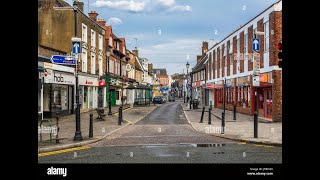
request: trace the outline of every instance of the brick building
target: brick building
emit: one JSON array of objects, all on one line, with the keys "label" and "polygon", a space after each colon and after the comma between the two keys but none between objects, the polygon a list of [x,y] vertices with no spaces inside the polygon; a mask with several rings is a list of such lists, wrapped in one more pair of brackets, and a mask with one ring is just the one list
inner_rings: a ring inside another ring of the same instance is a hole
[{"label": "brick building", "polygon": [[[282,121],[282,70],[278,65],[279,60],[277,56],[278,52],[277,45],[282,39],[282,1],[278,1],[248,22],[233,32],[221,41],[210,48],[206,54],[208,58],[206,62],[206,80],[207,82],[205,86],[208,91],[208,100],[213,102],[215,108],[223,108],[224,94],[224,87],[226,92],[225,100],[226,104],[226,109],[232,110],[236,106],[237,112],[253,115],[254,111],[254,89],[252,81],[253,66],[253,58],[260,59],[260,80],[260,85],[257,89],[258,97],[258,109],[259,117],[267,119],[271,121]],[[256,32],[264,32],[264,35],[257,35],[260,40],[260,50],[257,57],[253,57],[252,40]]]},{"label": "brick building", "polygon": [[[71,42],[71,37],[79,37],[82,41],[81,54],[79,57],[78,69],[79,73],[79,87],[81,111],[87,111],[93,108],[102,107],[106,107],[104,91],[105,87],[101,81],[101,76],[106,72],[105,43],[104,39],[105,29],[97,23],[97,12],[91,12],[88,16],[83,13],[83,3],[79,1],[74,1],[73,7],[61,0],[48,0],[46,1],[38,0],[38,52],[39,56],[38,60],[42,62],[50,63],[50,55],[71,55],[72,51]],[[41,69],[46,72],[43,85],[43,113],[45,117],[50,117],[59,111],[60,115],[73,113],[74,105],[74,92],[75,80],[74,71],[72,72],[66,68],[51,69],[54,67],[58,67],[57,65],[47,65]],[[75,22],[75,14],[77,18]],[[69,67],[74,69],[74,66]]]}]

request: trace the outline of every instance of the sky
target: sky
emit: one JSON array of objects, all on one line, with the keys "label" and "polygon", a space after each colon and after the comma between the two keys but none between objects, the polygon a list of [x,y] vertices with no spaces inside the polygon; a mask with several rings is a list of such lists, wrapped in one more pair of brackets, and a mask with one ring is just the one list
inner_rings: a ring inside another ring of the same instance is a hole
[{"label": "sky", "polygon": [[[122,37],[126,38],[127,49],[132,50],[137,46],[140,58],[147,58],[154,68],[166,68],[169,75],[176,73],[186,73],[186,63],[189,62],[191,67],[196,66],[196,56],[201,54],[202,41],[209,41],[209,49],[215,43],[223,39],[237,28],[246,23],[278,0],[78,0],[84,2],[84,11],[87,15],[88,11],[95,11],[99,14],[97,19],[105,19],[108,25],[112,25],[113,31],[118,38]],[[72,5],[73,0],[64,0]]]}]

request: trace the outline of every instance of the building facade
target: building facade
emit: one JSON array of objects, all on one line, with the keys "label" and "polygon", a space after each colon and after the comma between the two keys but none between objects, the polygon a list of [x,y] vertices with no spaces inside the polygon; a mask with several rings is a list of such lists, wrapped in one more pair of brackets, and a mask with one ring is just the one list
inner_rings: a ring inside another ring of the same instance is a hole
[{"label": "building facade", "polygon": [[[282,121],[282,70],[278,65],[279,60],[277,56],[278,52],[277,44],[282,41],[282,1],[279,1],[268,8],[247,23],[236,30],[221,41],[210,48],[206,54],[208,58],[205,64],[207,81],[205,86],[209,91],[208,95],[209,101],[213,102],[215,108],[223,108],[224,99],[226,104],[226,109],[231,110],[236,106],[237,112],[253,115],[254,111],[254,91],[252,75],[254,67],[254,57],[257,62],[256,66],[260,71],[260,85],[257,89],[258,105],[258,111],[259,117],[267,119],[271,121]],[[260,40],[260,50],[256,55],[253,51],[253,42],[256,32],[264,32],[264,35],[256,35]],[[224,98],[224,89],[226,95]]]}]

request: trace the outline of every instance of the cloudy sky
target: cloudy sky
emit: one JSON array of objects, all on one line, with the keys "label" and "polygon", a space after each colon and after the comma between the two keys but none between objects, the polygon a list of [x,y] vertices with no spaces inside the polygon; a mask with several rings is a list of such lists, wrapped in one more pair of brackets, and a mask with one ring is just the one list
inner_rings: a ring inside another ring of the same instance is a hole
[{"label": "cloudy sky", "polygon": [[[113,26],[113,32],[119,37],[126,37],[127,49],[132,50],[136,47],[138,48],[140,57],[148,58],[155,68],[167,68],[168,74],[187,72],[185,65],[188,60],[192,67],[196,64],[196,55],[201,54],[201,49],[202,41],[209,41],[209,49],[212,44],[221,40],[241,25],[247,22],[274,3],[279,0],[180,0],[82,0],[84,3],[85,14],[89,11],[97,11],[99,19],[104,19]],[[72,5],[73,0],[65,0]]]}]

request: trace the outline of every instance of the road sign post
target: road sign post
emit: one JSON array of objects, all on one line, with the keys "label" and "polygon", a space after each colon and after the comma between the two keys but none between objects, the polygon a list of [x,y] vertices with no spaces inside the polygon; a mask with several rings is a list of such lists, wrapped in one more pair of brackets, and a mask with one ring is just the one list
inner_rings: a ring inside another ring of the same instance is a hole
[{"label": "road sign post", "polygon": [[78,62],[80,62],[80,56],[78,56],[81,52],[81,38],[78,38],[74,37],[71,39],[72,43],[72,52],[75,58],[76,60],[77,58],[75,74],[76,82],[75,86],[76,92],[76,130],[74,138],[74,141],[79,141],[83,140],[83,138],[81,134],[80,125],[80,110],[79,97],[78,72]]},{"label": "road sign post", "polygon": [[255,100],[254,107],[254,138],[258,138],[258,112],[257,110],[258,108],[257,102],[258,103],[257,97],[258,99],[257,92],[257,87],[261,86],[260,85],[260,57],[258,52],[260,51],[260,40],[258,37],[257,39],[255,34],[255,39],[254,37],[252,40],[252,49],[254,53],[253,56],[253,73],[252,77],[254,90],[254,102]]}]

